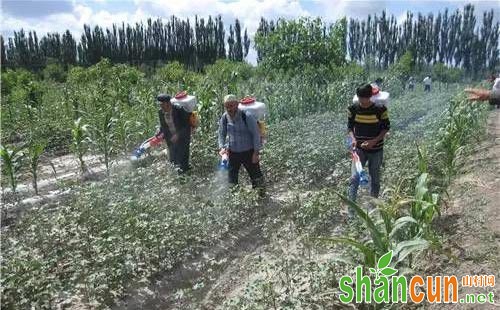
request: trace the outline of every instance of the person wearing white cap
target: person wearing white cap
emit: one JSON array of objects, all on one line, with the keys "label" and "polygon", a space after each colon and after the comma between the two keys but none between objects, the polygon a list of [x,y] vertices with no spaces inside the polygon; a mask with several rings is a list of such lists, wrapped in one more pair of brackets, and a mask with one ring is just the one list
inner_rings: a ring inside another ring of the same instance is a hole
[{"label": "person wearing white cap", "polygon": [[234,185],[238,183],[238,176],[241,165],[243,165],[250,176],[253,188],[263,188],[263,175],[261,171],[259,161],[259,152],[261,148],[261,138],[256,118],[252,115],[238,109],[239,101],[235,95],[227,95],[224,99],[224,106],[226,111],[219,120],[218,138],[218,142],[220,150],[219,155],[228,154],[229,158],[229,168],[228,175],[229,183]]},{"label": "person wearing white cap", "polygon": [[171,96],[164,94],[157,95],[157,100],[160,106],[158,113],[160,122],[161,130],[164,134],[164,138],[167,144],[169,153],[169,161],[174,164],[180,173],[186,172],[189,168],[189,151],[191,132],[191,127],[189,123],[189,113],[183,109],[171,103]]}]

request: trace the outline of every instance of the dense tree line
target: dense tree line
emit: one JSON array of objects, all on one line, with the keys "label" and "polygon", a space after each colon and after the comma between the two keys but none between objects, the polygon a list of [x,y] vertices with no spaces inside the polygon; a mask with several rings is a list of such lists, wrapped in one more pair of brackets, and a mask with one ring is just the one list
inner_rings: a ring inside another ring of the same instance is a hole
[{"label": "dense tree line", "polygon": [[458,10],[450,14],[448,10],[438,13],[436,17],[432,14],[425,16],[419,13],[416,18],[408,11],[406,20],[399,26],[394,16],[388,17],[384,10],[380,16],[369,17],[365,20],[350,19],[349,26],[348,51],[351,59],[361,63],[373,62],[377,67],[386,68],[397,61],[407,50],[411,50],[416,66],[435,64],[439,62],[449,66],[462,68],[467,72],[476,72],[493,71],[499,63],[499,23],[493,24],[494,17],[493,10],[483,13],[482,25],[478,25],[473,5],[466,5],[462,13]]},{"label": "dense tree line", "polygon": [[69,30],[62,35],[55,33],[49,33],[39,40],[36,31],[31,31],[27,33],[23,30],[14,32],[14,36],[4,43],[4,38],[0,36],[2,51],[1,59],[3,67],[21,67],[29,69],[36,69],[43,68],[47,63],[48,59],[52,59],[66,66],[75,64],[89,66],[97,63],[103,58],[108,58],[114,63],[145,64],[154,64],[158,62],[178,61],[184,64],[189,68],[198,70],[208,64],[212,64],[218,59],[228,58],[237,61],[242,61],[248,53],[250,41],[245,28],[243,37],[240,22],[236,19],[235,24],[229,27],[230,32],[227,40],[228,52],[226,52],[226,38],[224,25],[220,15],[213,19],[210,15],[207,20],[196,17],[193,25],[189,19],[183,20],[173,16],[166,22],[160,19],[154,20],[149,19],[144,23],[114,25],[108,30],[96,25],[93,29],[88,25],[84,25],[84,30],[78,43]]},{"label": "dense tree line", "polygon": [[[189,19],[183,20],[173,16],[166,21],[148,19],[146,23],[113,25],[111,29],[86,25],[79,41],[67,30],[64,34],[50,33],[39,39],[36,32],[17,31],[6,41],[0,35],[2,67],[21,67],[29,69],[44,68],[52,59],[66,66],[76,64],[86,66],[93,65],[103,58],[108,58],[114,63],[144,64],[153,65],[159,62],[177,61],[192,69],[199,70],[206,65],[225,58],[236,61],[242,61],[248,53],[250,42],[246,29],[242,31],[239,20],[229,26],[227,34],[221,17],[196,18],[193,25]],[[413,58],[413,63],[418,67],[441,63],[451,67],[463,68],[467,72],[476,74],[487,71],[493,71],[499,66],[499,41],[500,27],[498,22],[494,23],[494,10],[483,12],[482,22],[478,24],[473,5],[468,4],[463,10],[450,13],[447,9],[436,16],[408,13],[405,20],[399,25],[394,15],[389,16],[384,10],[380,15],[368,15],[366,19],[350,19],[342,36],[345,40],[339,55],[346,56],[355,62],[384,69],[397,62],[405,52],[410,51]],[[259,62],[276,51],[299,44],[314,48],[298,53],[308,57],[310,62],[331,63],[330,59],[319,59],[317,47],[326,48],[318,40],[331,41],[331,27],[310,23],[305,30],[301,28],[304,22],[269,21],[262,18],[256,34],[255,46]]]},{"label": "dense tree line", "polygon": [[[350,19],[347,28],[347,51],[350,59],[360,64],[372,65],[384,69],[397,62],[405,52],[410,51],[415,65],[420,66],[430,65],[439,62],[451,67],[461,67],[467,72],[475,72],[494,71],[499,64],[499,23],[494,23],[494,17],[493,10],[483,13],[482,23],[478,25],[474,10],[474,5],[465,5],[463,12],[458,10],[450,14],[447,8],[443,13],[439,12],[436,17],[432,14],[425,16],[419,13],[416,17],[409,11],[403,24],[398,24],[397,20],[394,15],[389,16],[385,11],[375,16],[368,15],[366,19]],[[277,31],[280,21],[276,22],[261,19],[256,36],[264,40]],[[256,44],[258,61],[262,61],[266,54],[269,54],[269,46]],[[294,45],[295,36],[284,36],[280,45]]]}]

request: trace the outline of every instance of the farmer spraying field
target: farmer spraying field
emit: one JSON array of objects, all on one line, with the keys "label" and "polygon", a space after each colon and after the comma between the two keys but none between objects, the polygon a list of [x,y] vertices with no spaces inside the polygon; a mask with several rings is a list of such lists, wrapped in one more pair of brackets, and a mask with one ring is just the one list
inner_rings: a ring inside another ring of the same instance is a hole
[{"label": "farmer spraying field", "polygon": [[[372,99],[374,90],[371,84],[367,84],[357,89],[356,94],[359,101],[354,103],[348,108],[348,133],[353,151],[358,155],[362,166],[368,163],[368,169],[371,180],[370,193],[372,197],[378,197],[380,189],[380,170],[383,159],[383,152],[384,138],[390,128],[390,125],[387,108],[384,104],[375,104]],[[356,201],[358,188],[360,183],[360,177],[356,172],[351,177],[349,189],[349,199]],[[353,210],[349,210],[350,217],[353,215]]]},{"label": "farmer spraying field", "polygon": [[243,165],[250,176],[253,188],[263,187],[263,175],[260,168],[260,161],[259,152],[262,146],[260,130],[256,117],[250,113],[239,108],[239,100],[233,95],[227,95],[224,99],[224,106],[226,111],[219,120],[218,138],[218,142],[220,150],[219,155],[228,157],[228,180],[230,184],[234,185],[238,184],[238,176],[241,165]]},{"label": "farmer spraying field", "polygon": [[169,157],[170,162],[174,164],[180,173],[186,172],[189,168],[189,150],[191,135],[191,126],[190,122],[191,112],[187,109],[193,109],[196,104],[196,99],[194,96],[190,96],[185,92],[180,92],[171,100],[170,96],[161,93],[157,98],[161,109],[158,112],[161,130],[168,147]]}]

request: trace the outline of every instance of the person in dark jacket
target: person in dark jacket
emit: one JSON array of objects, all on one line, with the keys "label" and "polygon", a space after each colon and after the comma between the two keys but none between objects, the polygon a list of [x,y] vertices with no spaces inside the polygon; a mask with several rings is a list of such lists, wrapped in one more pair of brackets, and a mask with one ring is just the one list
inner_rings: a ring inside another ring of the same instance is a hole
[{"label": "person in dark jacket", "polygon": [[168,147],[169,157],[170,162],[174,164],[179,169],[179,173],[186,172],[189,168],[189,150],[191,134],[191,127],[189,123],[189,113],[183,109],[171,103],[171,96],[164,94],[156,96],[160,106],[158,113],[162,132]]}]

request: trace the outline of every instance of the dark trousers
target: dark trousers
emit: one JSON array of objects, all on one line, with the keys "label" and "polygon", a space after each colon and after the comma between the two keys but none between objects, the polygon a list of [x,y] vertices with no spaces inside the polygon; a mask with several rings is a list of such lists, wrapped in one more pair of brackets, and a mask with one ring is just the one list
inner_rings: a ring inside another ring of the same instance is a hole
[{"label": "dark trousers", "polygon": [[[363,166],[368,162],[368,169],[371,180],[370,196],[377,198],[379,196],[380,188],[380,170],[382,165],[383,159],[383,149],[375,152],[368,152],[361,149],[357,149],[358,155]],[[357,175],[354,171],[350,181],[349,192],[349,199],[356,201],[359,184],[359,179]]]},{"label": "dark trousers", "polygon": [[228,176],[230,184],[238,184],[238,179],[239,171],[242,164],[247,171],[251,179],[252,187],[255,188],[263,185],[263,175],[261,171],[259,163],[252,163],[252,156],[254,151],[253,149],[248,151],[242,152],[229,152],[229,171]]},{"label": "dark trousers", "polygon": [[431,85],[424,85],[424,91],[430,92],[431,90]]},{"label": "dark trousers", "polygon": [[188,138],[180,139],[175,143],[167,140],[167,144],[169,153],[169,158],[170,162],[174,164],[177,167],[183,172],[187,171],[189,168],[190,141],[189,136]]}]

